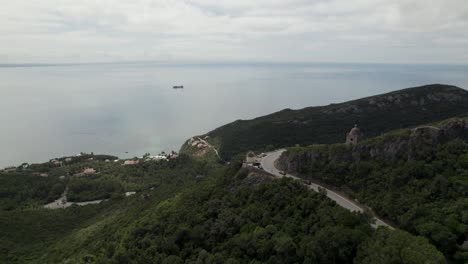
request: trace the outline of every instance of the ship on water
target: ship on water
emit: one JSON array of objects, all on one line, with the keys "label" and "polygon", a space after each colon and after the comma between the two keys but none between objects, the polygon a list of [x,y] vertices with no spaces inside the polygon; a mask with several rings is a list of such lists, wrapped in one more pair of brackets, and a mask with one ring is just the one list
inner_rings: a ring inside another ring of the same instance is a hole
[{"label": "ship on water", "polygon": [[180,86],[173,86],[173,89],[182,89],[185,87],[182,85],[178,85]]}]

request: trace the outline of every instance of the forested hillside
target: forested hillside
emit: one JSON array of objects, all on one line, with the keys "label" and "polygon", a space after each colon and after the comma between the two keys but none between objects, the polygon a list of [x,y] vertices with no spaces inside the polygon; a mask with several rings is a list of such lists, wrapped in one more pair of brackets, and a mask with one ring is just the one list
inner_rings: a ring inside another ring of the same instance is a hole
[{"label": "forested hillside", "polygon": [[468,259],[468,250],[461,245],[468,239],[468,118],[455,118],[438,123],[411,129],[395,131],[375,138],[367,139],[355,146],[340,144],[290,148],[280,159],[279,165],[286,170],[310,180],[318,180],[330,185],[339,187],[345,192],[372,208],[380,216],[391,220],[399,227],[416,235],[424,236],[450,259],[458,263],[466,263]]},{"label": "forested hillside", "polygon": [[373,230],[368,223],[368,218],[364,215],[350,212],[340,207],[320,193],[311,192],[300,183],[288,179],[276,180],[258,171],[240,169],[240,162],[233,162],[228,166],[212,170],[204,179],[195,184],[167,185],[150,190],[146,194],[111,200],[102,204],[56,210],[16,210],[0,213],[0,234],[3,240],[0,250],[0,261],[8,263],[311,263],[418,263],[445,263],[444,256],[424,239],[401,231],[391,231],[384,228]]},{"label": "forested hillside", "polygon": [[[119,217],[132,216],[135,220],[139,210],[144,210],[145,203],[138,207],[143,198],[156,202],[174,195],[180,190],[195,183],[200,179],[207,176],[208,172],[217,166],[209,165],[203,162],[196,161],[186,156],[167,161],[149,161],[130,166],[122,166],[122,163],[106,162],[108,156],[103,160],[100,155],[85,155],[75,158],[59,167],[51,162],[40,164],[34,164],[23,168],[19,167],[14,171],[0,173],[0,236],[3,240],[0,244],[0,263],[60,263],[61,261],[51,261],[54,252],[48,247],[70,235],[74,238],[65,244],[65,251],[79,252],[84,245],[79,243],[91,234],[98,240],[105,244],[107,232],[100,228],[107,222]],[[108,200],[98,205],[72,206],[66,209],[57,209],[53,210],[43,208],[44,204],[58,198],[64,190],[66,185],[69,189],[69,200],[86,201],[90,199],[103,198]],[[93,175],[73,175],[91,166],[96,169],[97,173]],[[141,198],[125,197],[124,191],[136,191],[135,197]],[[39,172],[47,173],[47,177],[35,175]],[[109,186],[118,186],[110,189]],[[42,261],[37,260],[42,256]]]},{"label": "forested hillside", "polygon": [[409,127],[425,123],[441,120],[461,114],[468,113],[468,91],[451,85],[430,85],[405,89],[389,93],[326,106],[310,107],[298,110],[285,109],[279,112],[249,120],[239,120],[216,129],[206,134],[210,142],[217,147],[221,157],[227,160],[236,154],[243,153],[249,150],[269,150],[292,146],[296,144],[306,145],[344,142],[346,133],[356,124],[366,128],[366,137],[372,137],[396,129]]}]

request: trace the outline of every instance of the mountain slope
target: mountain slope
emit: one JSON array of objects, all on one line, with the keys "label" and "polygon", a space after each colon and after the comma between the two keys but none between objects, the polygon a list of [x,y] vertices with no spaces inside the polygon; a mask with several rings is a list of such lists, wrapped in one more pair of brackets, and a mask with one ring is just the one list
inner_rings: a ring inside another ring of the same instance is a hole
[{"label": "mountain slope", "polygon": [[[111,204],[105,213],[67,234],[51,246],[42,248],[44,253],[38,258],[28,258],[24,256],[18,260],[12,255],[9,263],[234,263],[370,263],[379,256],[379,263],[395,263],[393,259],[395,254],[405,263],[445,263],[443,255],[424,238],[412,236],[406,232],[383,229],[372,230],[365,215],[350,212],[337,205],[323,194],[310,191],[300,183],[289,179],[275,180],[255,170],[241,169],[240,161],[234,161],[196,184],[162,199],[156,198],[157,192],[144,200],[137,196]],[[74,210],[68,207],[64,212]]]},{"label": "mountain slope", "polygon": [[[413,236],[405,232],[384,229],[372,230],[367,215],[347,211],[321,193],[311,191],[299,182],[288,179],[276,179],[258,169],[242,167],[242,160],[233,160],[226,166],[211,166],[208,162],[182,156],[167,162],[143,162],[130,168],[114,163],[93,164],[103,173],[112,171],[123,183],[134,176],[144,182],[159,179],[151,188],[141,189],[139,193],[128,197],[113,195],[104,203],[79,207],[75,206],[55,210],[35,207],[32,202],[29,209],[12,204],[7,211],[0,208],[0,263],[210,263],[374,263],[377,257],[382,264],[395,263],[394,256],[398,256],[402,262],[414,264],[424,263],[445,264],[444,256],[425,238]],[[99,177],[86,176],[90,182],[99,181]],[[10,176],[30,179],[25,175],[18,173]],[[17,182],[4,181],[8,186]],[[22,192],[15,189],[11,190],[15,193]],[[107,170],[102,166],[110,166]],[[83,161],[88,164],[92,161]]]},{"label": "mountain slope", "polygon": [[276,113],[250,120],[239,120],[216,129],[203,136],[208,136],[208,141],[217,148],[220,156],[224,159],[228,159],[237,154],[251,150],[261,150],[271,148],[278,148],[290,146],[297,144],[306,145],[317,143],[332,143],[343,142],[346,134],[353,125],[357,123],[364,131],[367,138],[392,130],[445,119],[457,115],[468,113],[468,91],[454,86],[434,84],[419,87],[409,88],[388,93],[337,104],[333,104],[326,106],[310,107],[298,110],[286,109]]},{"label": "mountain slope", "polygon": [[417,235],[424,236],[450,259],[457,263],[466,263],[468,259],[468,250],[461,245],[468,240],[468,199],[468,117],[451,119],[429,125],[420,126],[413,129],[403,129],[386,133],[378,137],[365,140],[354,146],[342,144],[323,145],[314,145],[306,147],[293,147],[284,152],[277,163],[279,167],[300,177],[334,186],[372,208],[378,215],[394,222],[396,226]]}]

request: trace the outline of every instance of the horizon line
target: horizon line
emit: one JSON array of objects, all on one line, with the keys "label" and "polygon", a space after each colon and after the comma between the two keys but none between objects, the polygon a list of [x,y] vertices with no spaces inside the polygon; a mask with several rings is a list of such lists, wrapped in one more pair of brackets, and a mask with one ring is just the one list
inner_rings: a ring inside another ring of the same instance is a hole
[{"label": "horizon line", "polygon": [[468,66],[468,63],[414,63],[392,62],[350,62],[328,61],[231,61],[227,60],[223,61],[222,60],[216,61],[168,61],[146,60],[134,60],[132,61],[113,61],[91,62],[44,62],[26,63],[28,62],[12,63],[0,63],[0,68],[31,67],[51,67],[70,66],[115,65],[122,64],[120,65],[135,64],[153,64],[163,66],[187,66],[194,65],[192,66],[201,65],[244,65],[248,64],[253,65],[311,65],[325,64],[336,65],[340,64],[345,65],[404,65],[427,66]]}]

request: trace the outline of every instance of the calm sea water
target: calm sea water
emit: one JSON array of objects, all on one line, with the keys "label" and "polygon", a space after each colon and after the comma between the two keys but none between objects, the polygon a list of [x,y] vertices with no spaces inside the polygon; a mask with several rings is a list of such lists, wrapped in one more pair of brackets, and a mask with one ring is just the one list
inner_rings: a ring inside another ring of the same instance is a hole
[{"label": "calm sea water", "polygon": [[[41,162],[53,158],[83,152],[114,154],[120,157],[139,156],[147,152],[154,153],[179,149],[184,140],[194,135],[205,133],[219,126],[237,119],[249,119],[287,108],[296,108],[340,102],[408,87],[432,83],[448,83],[468,89],[468,66],[439,65],[329,64],[235,64],[165,65],[150,63],[134,63],[130,64],[107,64],[95,65],[11,67],[7,65],[0,66],[0,166],[15,165],[24,162]],[[185,90],[173,90],[172,85],[185,85]]]}]

